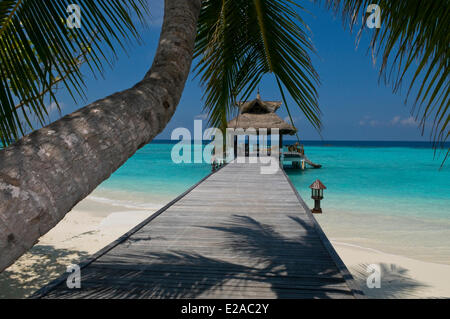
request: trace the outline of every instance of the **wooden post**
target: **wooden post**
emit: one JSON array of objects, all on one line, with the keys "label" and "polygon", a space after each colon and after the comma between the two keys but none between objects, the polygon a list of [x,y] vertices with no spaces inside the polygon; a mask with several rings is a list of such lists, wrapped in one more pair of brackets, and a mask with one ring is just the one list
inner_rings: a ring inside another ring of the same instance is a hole
[{"label": "wooden post", "polygon": [[283,136],[281,133],[279,136],[279,149],[280,147],[279,155],[280,159],[282,158],[283,146]]},{"label": "wooden post", "polygon": [[259,130],[257,130],[257,157],[260,157],[260,150],[259,141],[260,143],[259,138]]},{"label": "wooden post", "polygon": [[237,159],[238,151],[237,146],[238,148],[238,137],[236,134],[234,137],[234,159]]},{"label": "wooden post", "polygon": [[245,157],[249,157],[250,153],[250,136],[245,136]]}]

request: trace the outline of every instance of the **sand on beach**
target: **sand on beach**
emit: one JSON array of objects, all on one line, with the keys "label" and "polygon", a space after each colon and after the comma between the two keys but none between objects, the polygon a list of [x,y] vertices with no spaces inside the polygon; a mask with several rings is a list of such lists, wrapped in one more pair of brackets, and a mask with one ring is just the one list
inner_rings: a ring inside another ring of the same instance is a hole
[{"label": "sand on beach", "polygon": [[146,208],[131,207],[125,204],[120,205],[103,202],[97,198],[94,200],[88,197],[71,212],[54,228],[39,240],[39,243],[19,259],[16,263],[0,274],[0,298],[25,298],[57,278],[66,271],[68,266],[79,263],[114,241],[157,211],[163,205],[155,204],[153,211]]},{"label": "sand on beach", "polygon": [[[396,298],[406,299],[427,298],[450,298],[450,265],[427,262],[417,260],[406,257],[386,253],[368,248],[361,247],[351,244],[343,243],[331,240],[333,246],[352,274],[357,284],[368,298],[381,298],[385,299]],[[368,277],[373,271],[370,265],[377,265],[381,271],[380,281],[381,287],[372,289],[368,288],[367,281]]]},{"label": "sand on beach", "polygon": [[[106,246],[153,214],[162,204],[133,206],[124,202],[110,202],[101,198],[89,197],[79,204],[61,223],[42,238],[36,246],[0,275],[0,298],[25,298],[58,277],[65,272],[68,266],[79,263]],[[364,248],[353,243],[349,244],[330,238],[336,250],[353,275],[356,282],[369,298],[450,298],[450,265],[421,261],[368,248]],[[380,265],[381,273],[381,288],[370,289],[367,287],[368,267],[372,264]]]}]

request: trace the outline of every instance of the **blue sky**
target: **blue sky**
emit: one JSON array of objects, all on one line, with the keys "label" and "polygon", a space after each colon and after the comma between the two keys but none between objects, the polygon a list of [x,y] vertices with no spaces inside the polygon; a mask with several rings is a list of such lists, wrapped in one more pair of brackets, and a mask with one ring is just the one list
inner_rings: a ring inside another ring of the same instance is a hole
[{"label": "blue sky", "polygon": [[[317,50],[317,56],[313,56],[313,62],[321,78],[321,85],[318,89],[320,106],[323,113],[323,130],[321,134],[325,140],[382,140],[405,141],[429,141],[428,135],[421,137],[421,132],[410,113],[410,108],[404,104],[405,94],[393,94],[391,88],[379,82],[378,72],[373,64],[371,56],[367,54],[368,37],[362,39],[358,49],[356,49],[355,35],[344,29],[340,18],[335,18],[332,13],[304,0],[304,4],[311,13],[300,13],[310,27],[313,42]],[[149,0],[152,16],[149,28],[142,33],[144,45],[134,45],[127,54],[121,52],[112,69],[105,69],[104,78],[95,79],[90,73],[86,72],[87,100],[76,103],[63,92],[59,94],[62,105],[62,114],[68,114],[98,99],[130,87],[140,80],[150,67],[156,50],[162,18],[163,0]],[[192,128],[194,119],[202,118],[202,98],[203,92],[196,78],[191,74],[186,86],[181,102],[175,115],[164,132],[157,138],[169,139],[173,129],[179,127]],[[288,99],[301,139],[318,140],[320,136],[305,119],[298,108]],[[260,87],[263,99],[272,100],[282,100],[272,76],[267,76]],[[284,109],[278,112],[283,119],[288,115]],[[55,119],[60,115],[54,109],[50,118]]]}]

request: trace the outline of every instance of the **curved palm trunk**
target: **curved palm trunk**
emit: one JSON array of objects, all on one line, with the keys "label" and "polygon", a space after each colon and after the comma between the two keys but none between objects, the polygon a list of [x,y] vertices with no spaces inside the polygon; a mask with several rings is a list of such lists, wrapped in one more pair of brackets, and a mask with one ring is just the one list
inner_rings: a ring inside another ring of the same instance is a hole
[{"label": "curved palm trunk", "polygon": [[122,165],[140,148],[148,143],[163,130],[173,115],[178,104],[191,66],[201,0],[165,0],[165,15],[158,49],[152,67],[143,80],[130,89],[113,95],[92,104],[24,138],[16,144],[0,152],[0,271],[5,269],[36,243],[39,238],[51,229],[79,202],[86,197],[101,183]]}]

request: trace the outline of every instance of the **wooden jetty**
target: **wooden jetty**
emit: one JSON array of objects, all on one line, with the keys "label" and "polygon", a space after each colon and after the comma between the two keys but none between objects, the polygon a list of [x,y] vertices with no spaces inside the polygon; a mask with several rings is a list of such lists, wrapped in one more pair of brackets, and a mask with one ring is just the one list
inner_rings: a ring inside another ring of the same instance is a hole
[{"label": "wooden jetty", "polygon": [[68,289],[66,282],[68,273],[36,293],[33,298],[245,298],[353,298],[363,297],[361,292],[357,289],[350,274],[309,210],[282,169],[275,175],[260,175],[260,164],[240,164],[233,162],[212,174],[151,217],[81,265],[81,289]]}]

